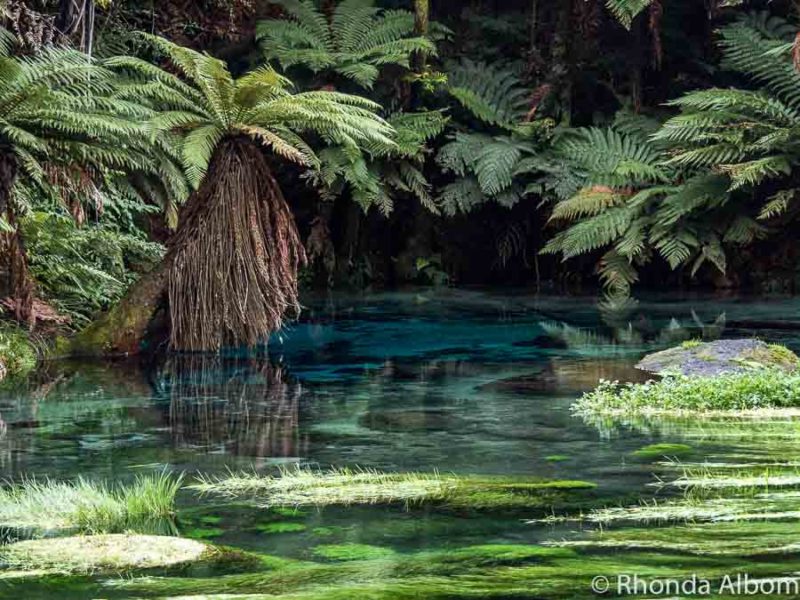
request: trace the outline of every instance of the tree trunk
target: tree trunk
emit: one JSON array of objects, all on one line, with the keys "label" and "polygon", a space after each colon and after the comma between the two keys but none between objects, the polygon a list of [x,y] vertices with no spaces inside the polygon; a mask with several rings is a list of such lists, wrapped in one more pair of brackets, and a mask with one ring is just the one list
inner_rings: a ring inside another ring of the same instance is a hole
[{"label": "tree trunk", "polygon": [[554,89],[558,95],[560,110],[560,123],[564,126],[571,126],[572,80],[572,62],[571,51],[572,29],[572,0],[562,0],[559,4],[555,33],[553,39],[551,53],[551,68],[546,83]]},{"label": "tree trunk", "polygon": [[[417,37],[424,37],[428,35],[430,26],[430,0],[414,0],[414,7],[415,23],[414,32]],[[427,61],[425,53],[415,53],[413,60],[413,64],[415,72],[420,73],[424,72],[427,66],[426,61]]]},{"label": "tree trunk", "polygon": [[169,241],[167,253],[159,267],[136,283],[116,307],[78,336],[75,347],[77,353],[102,354],[136,353],[147,349],[142,345],[150,323],[166,294],[169,308],[170,348],[177,351],[214,352],[226,345],[256,345],[282,326],[285,314],[300,310],[297,295],[297,271],[306,258],[293,217],[272,174],[263,152],[248,138],[232,138],[220,142],[203,183],[182,209],[178,229]]},{"label": "tree trunk", "polygon": [[18,166],[16,160],[7,150],[0,155],[0,212],[11,230],[2,234],[3,254],[2,258],[6,268],[7,284],[7,290],[14,307],[15,318],[19,321],[27,324],[31,329],[35,324],[35,316],[33,312],[34,283],[30,272],[23,238],[12,201],[12,191],[18,175]]},{"label": "tree trunk", "polygon": [[83,4],[83,0],[60,0],[59,4],[59,8],[55,23],[55,27],[60,33],[66,37],[70,37],[77,29],[80,19],[80,8]]},{"label": "tree trunk", "polygon": [[110,310],[75,337],[70,350],[72,355],[85,356],[117,356],[134,355],[147,350],[144,346],[148,330],[155,314],[162,305],[166,294],[167,276],[171,259],[168,255],[150,272],[142,276],[137,282],[133,284],[124,297]]}]

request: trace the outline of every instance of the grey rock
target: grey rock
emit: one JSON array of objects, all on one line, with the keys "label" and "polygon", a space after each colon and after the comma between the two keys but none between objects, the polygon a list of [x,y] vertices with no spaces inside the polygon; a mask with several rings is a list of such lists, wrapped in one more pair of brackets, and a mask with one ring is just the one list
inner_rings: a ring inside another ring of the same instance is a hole
[{"label": "grey rock", "polygon": [[783,369],[789,372],[796,370],[800,365],[800,360],[793,352],[782,346],[771,345],[757,339],[733,339],[693,344],[687,343],[677,347],[647,355],[635,367],[641,370],[660,375],[677,372],[690,376],[713,376],[729,373],[736,373],[758,368],[770,367]]}]

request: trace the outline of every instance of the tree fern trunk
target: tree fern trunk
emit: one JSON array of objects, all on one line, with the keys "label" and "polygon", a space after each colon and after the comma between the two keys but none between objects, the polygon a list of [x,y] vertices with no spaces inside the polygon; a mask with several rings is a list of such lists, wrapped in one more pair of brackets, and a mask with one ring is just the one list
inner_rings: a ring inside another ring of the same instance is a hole
[{"label": "tree fern trunk", "polygon": [[2,235],[3,239],[3,261],[6,267],[8,292],[14,307],[15,318],[19,321],[27,324],[32,328],[35,324],[35,316],[33,312],[34,283],[28,265],[27,255],[24,242],[12,201],[12,191],[18,175],[18,166],[15,158],[9,152],[4,152],[0,157],[0,212],[3,216],[10,230]]},{"label": "tree fern trunk", "polygon": [[285,315],[300,310],[297,295],[297,272],[306,257],[292,215],[272,174],[263,152],[248,138],[232,138],[224,141],[218,146],[203,184],[192,196],[182,210],[178,229],[168,243],[168,252],[158,268],[135,284],[120,303],[78,337],[75,347],[77,352],[98,354],[138,353],[144,349],[143,342],[149,325],[163,298],[167,296],[170,333],[170,348],[177,351],[214,352],[226,345],[253,347],[282,326]]}]

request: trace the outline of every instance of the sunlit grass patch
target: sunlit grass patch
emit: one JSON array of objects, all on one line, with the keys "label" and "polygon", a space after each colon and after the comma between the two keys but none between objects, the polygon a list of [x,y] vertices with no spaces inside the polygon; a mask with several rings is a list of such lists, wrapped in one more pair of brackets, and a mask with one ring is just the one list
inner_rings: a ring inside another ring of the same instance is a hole
[{"label": "sunlit grass patch", "polygon": [[737,373],[728,373],[710,377],[689,377],[675,374],[666,376],[658,381],[650,381],[640,384],[621,384],[617,382],[601,381],[599,386],[593,391],[583,395],[572,407],[576,413],[586,415],[678,415],[687,413],[711,415],[720,414],[762,414],[775,411],[781,414],[800,414],[800,374],[786,372],[779,369],[760,369]]},{"label": "sunlit grass patch", "polygon": [[654,485],[696,489],[701,488],[710,489],[729,488],[739,490],[750,489],[754,491],[772,488],[780,488],[800,486],[800,470],[795,467],[787,468],[776,466],[757,466],[753,468],[736,471],[705,468],[687,469],[681,477],[668,482],[660,482]]},{"label": "sunlit grass patch", "polygon": [[69,531],[80,533],[113,533],[131,530],[145,532],[162,531],[169,526],[175,507],[175,497],[182,484],[182,477],[160,474],[138,476],[131,485],[113,487],[103,482],[95,482],[80,478],[73,482],[60,482],[32,479],[0,488],[0,527],[40,532]]},{"label": "sunlit grass patch", "polygon": [[223,477],[203,477],[195,484],[187,486],[203,495],[212,494],[232,500],[247,499],[262,507],[392,504],[414,505],[424,503],[436,503],[455,507],[478,509],[510,509],[540,506],[543,499],[551,499],[563,494],[595,489],[595,483],[569,480],[531,480],[526,478],[459,476],[436,473],[387,473],[370,470],[335,469],[326,471],[299,468],[292,470],[285,470],[276,475],[265,475],[254,473],[231,473]]},{"label": "sunlit grass patch", "polygon": [[429,474],[407,473],[383,473],[371,470],[333,469],[325,472],[299,468],[282,471],[275,476],[252,473],[230,473],[223,477],[201,477],[198,482],[187,487],[203,494],[212,494],[230,499],[253,498],[263,507],[284,506],[312,506],[399,503],[412,503],[435,499],[444,499],[451,488],[455,487],[455,481],[435,473]]}]

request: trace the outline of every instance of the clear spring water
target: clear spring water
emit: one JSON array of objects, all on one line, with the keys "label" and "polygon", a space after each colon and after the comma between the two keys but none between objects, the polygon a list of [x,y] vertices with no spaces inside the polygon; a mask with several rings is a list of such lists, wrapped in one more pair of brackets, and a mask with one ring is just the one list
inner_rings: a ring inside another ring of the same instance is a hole
[{"label": "clear spring water", "polygon": [[[443,290],[310,300],[302,320],[272,340],[266,357],[232,352],[220,358],[182,357],[147,366],[131,362],[50,364],[40,381],[0,397],[0,474],[8,480],[31,476],[65,479],[78,476],[126,482],[138,473],[168,469],[174,472],[224,474],[229,468],[268,472],[280,465],[355,466],[390,471],[427,471],[583,480],[599,485],[592,497],[603,505],[623,505],[667,493],[649,485],[671,468],[660,461],[636,459],[634,451],[654,442],[680,442],[692,445],[691,461],[772,460],[771,450],[753,438],[706,436],[673,428],[616,425],[595,427],[570,414],[570,403],[601,378],[627,380],[642,378],[632,366],[643,353],[695,338],[759,336],[800,350],[800,302],[789,299],[762,301],[696,298],[643,300],[625,312],[603,311],[590,299]],[[563,513],[563,507],[535,508],[528,514],[477,514],[394,507],[351,507],[302,510],[286,515],[182,493],[179,499],[180,534],[269,555],[314,561],[314,549],[321,544],[357,543],[385,547],[404,553],[487,544],[532,544],[555,539],[579,539],[587,533],[579,523],[528,525],[523,519]],[[107,576],[0,584],[1,597],[137,597],[149,594],[118,591]],[[509,588],[509,597],[526,596]]]}]

